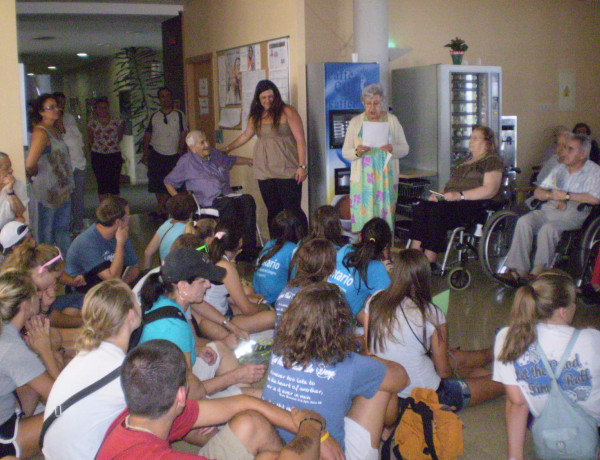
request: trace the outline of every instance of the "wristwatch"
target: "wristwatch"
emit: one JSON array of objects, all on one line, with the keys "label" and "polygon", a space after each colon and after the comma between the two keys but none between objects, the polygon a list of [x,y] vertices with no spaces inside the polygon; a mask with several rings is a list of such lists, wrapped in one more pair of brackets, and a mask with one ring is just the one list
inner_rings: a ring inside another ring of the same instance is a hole
[{"label": "wristwatch", "polygon": [[466,200],[466,198],[463,192],[461,190],[460,195],[460,199],[462,200]]},{"label": "wristwatch", "polygon": [[569,201],[571,198],[569,193],[568,192],[565,196],[565,201]]},{"label": "wristwatch", "polygon": [[307,170],[305,169],[307,169],[307,165],[298,165],[299,168]]}]

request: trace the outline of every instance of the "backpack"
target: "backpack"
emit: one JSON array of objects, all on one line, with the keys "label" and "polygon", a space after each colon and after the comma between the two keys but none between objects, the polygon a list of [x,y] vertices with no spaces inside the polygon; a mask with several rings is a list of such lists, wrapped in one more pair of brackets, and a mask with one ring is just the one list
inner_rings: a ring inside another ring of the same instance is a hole
[{"label": "backpack", "polygon": [[174,306],[168,305],[143,313],[141,325],[131,333],[128,350],[135,348],[139,343],[145,325],[149,324],[160,319],[169,318],[173,318],[181,320],[187,323],[187,319],[180,309]]},{"label": "backpack", "polygon": [[381,460],[397,459],[416,460],[443,460],[454,459],[463,454],[463,427],[459,417],[446,406],[439,403],[438,395],[434,390],[414,387],[409,398],[400,398],[399,406],[400,416],[398,424],[393,435],[384,444],[381,449]]},{"label": "backpack", "polygon": [[540,459],[595,459],[599,444],[598,424],[595,419],[580,406],[572,402],[559,385],[557,381],[556,375],[561,376],[564,367],[580,332],[579,330],[575,330],[556,369],[553,371],[539,342],[537,340],[535,346],[548,375],[552,379],[550,393],[541,414],[536,418],[532,428],[532,432],[536,454]]}]

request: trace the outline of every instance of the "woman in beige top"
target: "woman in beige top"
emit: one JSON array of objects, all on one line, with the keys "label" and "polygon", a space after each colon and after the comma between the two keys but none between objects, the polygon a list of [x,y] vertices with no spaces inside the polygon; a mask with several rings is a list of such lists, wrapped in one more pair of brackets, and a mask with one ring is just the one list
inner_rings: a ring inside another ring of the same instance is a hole
[{"label": "woman in beige top", "polygon": [[254,176],[258,181],[261,194],[267,208],[269,226],[277,214],[285,209],[289,209],[297,214],[306,230],[308,221],[301,207],[302,183],[307,178],[307,153],[302,120],[294,107],[284,103],[276,85],[269,80],[262,80],[257,85],[251,107],[246,130],[236,139],[222,150],[227,153],[243,145],[255,135],[258,137],[254,147]]}]

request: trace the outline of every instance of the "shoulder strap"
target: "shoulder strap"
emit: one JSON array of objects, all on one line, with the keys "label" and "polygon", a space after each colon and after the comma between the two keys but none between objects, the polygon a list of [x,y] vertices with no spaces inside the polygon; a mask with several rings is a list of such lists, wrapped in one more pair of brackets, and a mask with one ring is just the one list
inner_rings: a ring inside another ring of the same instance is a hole
[{"label": "shoulder strap", "polygon": [[558,383],[557,380],[560,376],[568,358],[581,331],[576,329],[573,333],[571,337],[560,361],[557,367],[554,371],[550,365],[546,355],[539,342],[539,340],[536,340],[536,350],[538,353],[550,377],[554,382]]},{"label": "shoulder strap", "polygon": [[180,133],[184,131],[185,131],[183,124],[183,115],[181,111],[176,109],[177,112],[179,117],[179,131]]},{"label": "shoulder strap", "polygon": [[[160,256],[160,246],[162,243],[162,242],[168,233],[173,229],[176,222],[172,222],[170,227],[168,228],[160,239],[159,244],[159,260],[161,259]],[[162,259],[161,262],[162,264]]]},{"label": "shoulder strap", "polygon": [[179,308],[171,305],[166,305],[155,310],[148,312],[143,315],[143,325],[146,325],[155,321],[166,318],[172,318],[179,319],[185,322],[187,322],[186,318]]},{"label": "shoulder strap", "polygon": [[39,439],[39,443],[40,449],[43,448],[44,437],[48,429],[54,421],[64,413],[69,407],[116,379],[120,375],[121,365],[108,374],[90,385],[81,390],[56,407],[47,419],[44,420]]},{"label": "shoulder strap", "polygon": [[[402,416],[408,407],[414,412],[420,416],[422,420],[424,438],[428,451],[427,453],[431,456],[432,460],[438,460],[438,458],[434,444],[433,431],[433,410],[423,401],[416,402],[413,397],[409,397],[399,404],[400,408],[400,415],[398,424],[402,422]],[[402,458],[401,454],[399,450],[399,445],[395,443],[393,450],[397,458]]]},{"label": "shoulder strap", "polygon": [[401,311],[410,330],[419,343],[422,345],[426,353],[427,354],[431,353],[431,348],[428,349],[425,343],[426,341],[426,327],[427,319],[425,315],[423,318],[424,323],[423,326],[423,340],[420,339],[413,329],[408,319],[403,307],[402,303],[401,302],[399,306]]}]

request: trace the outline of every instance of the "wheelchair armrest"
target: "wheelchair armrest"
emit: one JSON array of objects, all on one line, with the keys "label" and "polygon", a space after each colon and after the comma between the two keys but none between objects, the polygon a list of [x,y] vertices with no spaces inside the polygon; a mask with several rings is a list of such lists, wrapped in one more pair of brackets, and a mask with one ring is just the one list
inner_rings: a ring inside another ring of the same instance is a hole
[{"label": "wheelchair armrest", "polygon": [[232,191],[236,192],[242,190],[243,188],[243,186],[231,186]]},{"label": "wheelchair armrest", "polygon": [[[581,212],[585,210],[589,207],[591,209],[592,209],[596,206],[600,206],[600,205],[594,205],[586,203],[579,203],[577,207],[577,211]],[[543,202],[537,199],[533,199],[530,205],[532,209],[539,209],[543,203]]]}]

